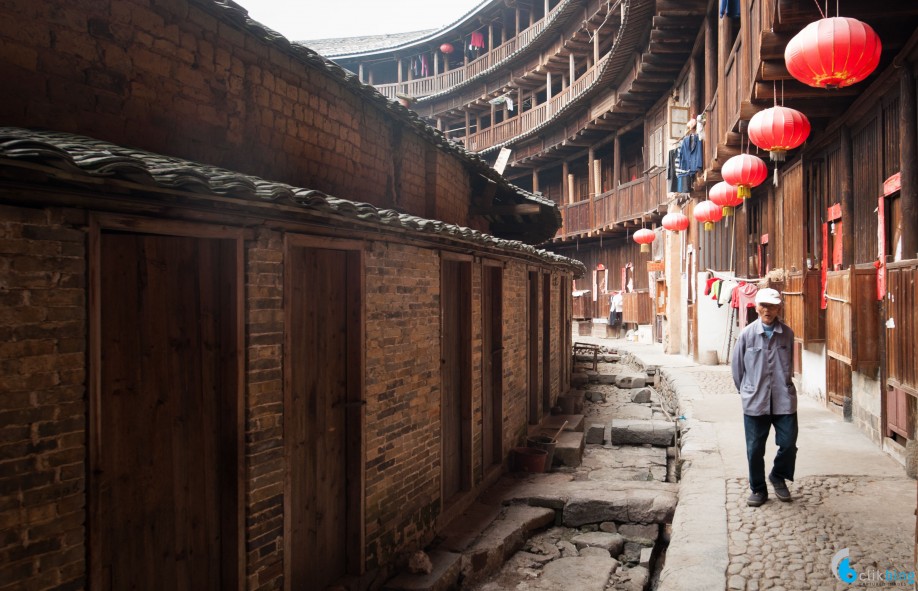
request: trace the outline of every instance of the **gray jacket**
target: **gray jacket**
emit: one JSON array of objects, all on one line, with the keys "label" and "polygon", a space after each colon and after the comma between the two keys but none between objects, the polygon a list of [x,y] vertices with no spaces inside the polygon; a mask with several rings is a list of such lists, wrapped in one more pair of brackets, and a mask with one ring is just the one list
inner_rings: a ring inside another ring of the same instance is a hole
[{"label": "gray jacket", "polygon": [[770,340],[765,334],[761,320],[757,320],[749,325],[741,332],[734,350],[731,365],[734,382],[741,396],[744,414],[754,416],[773,414],[778,415],[794,414],[797,410],[797,396],[793,380],[793,351],[794,335],[792,330],[777,318],[773,335]]}]

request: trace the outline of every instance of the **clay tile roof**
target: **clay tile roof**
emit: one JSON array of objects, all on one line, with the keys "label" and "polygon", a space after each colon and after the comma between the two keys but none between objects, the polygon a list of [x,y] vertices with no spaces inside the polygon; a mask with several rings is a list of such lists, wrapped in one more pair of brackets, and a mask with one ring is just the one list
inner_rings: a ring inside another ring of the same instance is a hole
[{"label": "clay tile roof", "polygon": [[306,211],[339,217],[343,221],[357,221],[381,227],[396,227],[425,237],[443,239],[511,253],[518,252],[570,270],[578,277],[586,273],[583,263],[517,241],[505,240],[465,227],[376,207],[370,204],[334,197],[319,191],[296,187],[208,165],[118,145],[95,139],[66,133],[7,127],[0,127],[0,166],[18,163],[46,167],[52,177],[60,170],[71,184],[81,176],[127,181],[152,188],[159,187],[200,194],[215,194],[243,201],[264,201],[299,205]]},{"label": "clay tile roof", "polygon": [[419,31],[400,33],[340,38],[331,38],[297,41],[293,42],[305,46],[322,55],[331,57],[341,55],[360,52],[393,48],[420,38],[436,31],[438,29],[427,29]]}]

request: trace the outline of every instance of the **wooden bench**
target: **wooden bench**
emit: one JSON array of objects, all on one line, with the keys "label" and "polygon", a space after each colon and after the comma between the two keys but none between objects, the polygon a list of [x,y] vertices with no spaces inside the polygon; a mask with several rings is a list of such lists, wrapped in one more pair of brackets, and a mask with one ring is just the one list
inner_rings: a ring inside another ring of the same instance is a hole
[{"label": "wooden bench", "polygon": [[598,370],[598,357],[600,350],[599,345],[587,343],[575,342],[573,346],[573,360],[576,364],[576,357],[578,353],[586,355],[592,355],[593,372]]}]

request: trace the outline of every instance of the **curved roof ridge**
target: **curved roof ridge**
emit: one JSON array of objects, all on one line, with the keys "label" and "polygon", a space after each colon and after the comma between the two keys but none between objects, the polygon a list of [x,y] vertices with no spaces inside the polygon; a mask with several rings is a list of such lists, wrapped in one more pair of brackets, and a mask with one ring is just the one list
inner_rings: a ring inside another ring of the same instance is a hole
[{"label": "curved roof ridge", "polygon": [[579,276],[586,272],[582,263],[518,241],[503,239],[464,226],[402,213],[368,204],[335,197],[317,190],[298,187],[218,167],[124,146],[84,136],[61,132],[33,130],[13,127],[0,127],[0,160],[13,160],[39,164],[67,173],[122,180],[150,187],[158,187],[198,194],[210,193],[246,201],[263,201],[298,205],[308,211],[328,214],[381,227],[396,227],[429,237],[433,235],[447,240],[512,252],[521,252],[552,264],[566,267]]},{"label": "curved roof ridge", "polygon": [[[656,0],[621,0],[622,10],[627,12],[611,51],[603,58],[604,64],[592,84],[572,100],[553,113],[546,121],[507,140],[477,151],[478,154],[485,154],[536,135],[547,127],[562,119],[565,114],[591,96],[599,89],[616,82],[623,75],[625,66],[630,63],[632,45],[643,37],[644,30],[637,25],[629,27],[625,25],[652,13]],[[649,19],[646,24],[650,27]]]},{"label": "curved roof ridge", "polygon": [[324,56],[335,56],[345,51],[334,51],[342,46],[359,46],[368,51],[394,48],[400,44],[407,43],[436,31],[436,29],[425,29],[401,33],[392,33],[346,37],[340,37],[293,41],[293,43],[306,46]]}]

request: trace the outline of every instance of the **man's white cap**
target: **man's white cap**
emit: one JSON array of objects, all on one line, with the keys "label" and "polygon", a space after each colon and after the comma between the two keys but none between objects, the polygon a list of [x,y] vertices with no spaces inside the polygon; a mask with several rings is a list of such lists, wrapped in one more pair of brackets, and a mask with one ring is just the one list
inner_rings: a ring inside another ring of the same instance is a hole
[{"label": "man's white cap", "polygon": [[754,299],[756,304],[773,304],[778,305],[782,303],[781,295],[777,290],[770,288],[759,289]]}]

